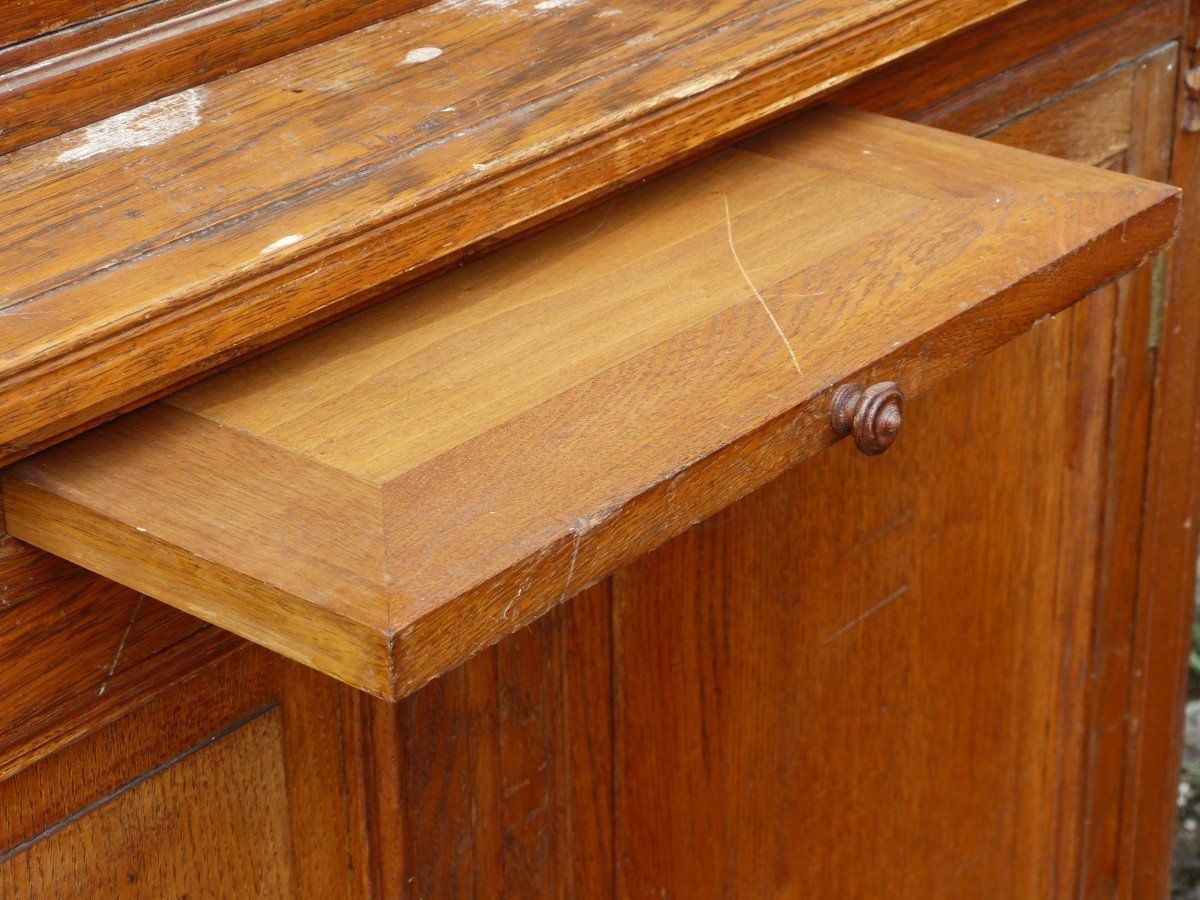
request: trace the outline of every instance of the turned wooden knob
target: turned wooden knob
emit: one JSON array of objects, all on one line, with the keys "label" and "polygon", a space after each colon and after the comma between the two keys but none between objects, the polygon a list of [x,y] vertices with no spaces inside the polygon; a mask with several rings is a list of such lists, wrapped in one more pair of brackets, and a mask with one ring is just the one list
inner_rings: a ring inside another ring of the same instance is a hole
[{"label": "turned wooden knob", "polygon": [[902,423],[904,397],[898,386],[892,382],[880,382],[864,390],[857,384],[845,384],[835,392],[832,403],[830,419],[833,430],[842,436],[852,434],[857,447],[865,454],[871,456],[881,454],[891,446],[899,433]]}]

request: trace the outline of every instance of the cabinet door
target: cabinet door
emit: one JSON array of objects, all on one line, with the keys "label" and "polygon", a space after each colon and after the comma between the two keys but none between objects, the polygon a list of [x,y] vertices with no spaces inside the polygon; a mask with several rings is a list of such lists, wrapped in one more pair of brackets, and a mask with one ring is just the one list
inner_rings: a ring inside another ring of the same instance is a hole
[{"label": "cabinet door", "polygon": [[[1102,738],[1102,728],[1119,728],[1126,709],[1152,364],[1151,269],[1110,287],[913,403],[907,439],[883,460],[868,461],[845,449],[812,460],[620,576],[615,604],[617,825],[618,872],[629,894],[707,895],[715,884],[756,895],[952,897],[1010,897],[1098,895],[1116,887],[1115,843],[1126,742]],[[1045,67],[1035,63],[918,117],[1026,147],[1164,179],[1170,140],[1176,46],[1172,43],[1044,102]],[[1112,643],[1092,648],[1093,633]]]},{"label": "cabinet door", "polygon": [[[343,769],[340,700],[343,689],[329,679],[258,648],[243,646],[220,662],[0,782],[0,896],[8,898],[95,897],[348,897],[354,884]],[[151,601],[134,599],[134,611],[107,668],[97,671],[100,694],[121,691],[120,666],[139,668],[137,644],[154,643],[154,632],[181,615]],[[85,650],[80,652],[74,675],[85,681],[96,667]],[[37,672],[25,670],[27,682],[37,683]],[[53,588],[44,591],[43,601],[53,598]],[[20,683],[9,686],[20,698]]]}]

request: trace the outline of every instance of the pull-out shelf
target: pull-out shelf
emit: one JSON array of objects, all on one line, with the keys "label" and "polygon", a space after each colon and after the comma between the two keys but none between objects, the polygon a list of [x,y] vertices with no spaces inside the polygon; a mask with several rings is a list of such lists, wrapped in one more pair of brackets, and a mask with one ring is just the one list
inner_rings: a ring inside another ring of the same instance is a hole
[{"label": "pull-out shelf", "polygon": [[3,475],[5,510],[10,533],[381,696],[398,698],[837,439],[828,417],[833,392],[847,382],[895,381],[911,396],[1133,267],[1170,241],[1179,208],[1175,189],[858,112],[826,108],[805,115],[476,262],[17,464]]}]

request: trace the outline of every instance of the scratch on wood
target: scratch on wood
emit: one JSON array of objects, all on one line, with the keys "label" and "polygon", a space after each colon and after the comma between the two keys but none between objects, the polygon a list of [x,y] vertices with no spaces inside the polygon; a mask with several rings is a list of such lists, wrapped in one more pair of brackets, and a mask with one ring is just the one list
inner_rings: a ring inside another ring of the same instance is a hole
[{"label": "scratch on wood", "polygon": [[558,603],[561,603],[568,598],[574,572],[578,556],[583,533],[583,524],[582,520],[576,527],[572,554],[569,565],[563,592]]},{"label": "scratch on wood", "polygon": [[906,524],[914,518],[913,510],[907,509],[899,516],[875,531],[858,541],[845,551],[844,556],[849,556],[853,554]]},{"label": "scratch on wood", "polygon": [[286,248],[300,242],[303,238],[303,234],[289,234],[281,238],[266,246],[260,251],[260,255],[268,254],[280,249]]},{"label": "scratch on wood", "polygon": [[803,375],[796,355],[789,340],[769,306],[750,278],[737,252],[734,240],[732,224],[732,217],[727,195],[723,194],[723,199],[726,215],[729,246],[735,262],[743,278],[766,313],[785,346],[793,364],[798,374]]},{"label": "scratch on wood", "polygon": [[131,633],[132,629],[146,596],[139,595],[135,604],[132,614],[120,641],[110,666],[99,688],[97,696],[103,696],[106,691],[108,682],[115,672],[121,656]]},{"label": "scratch on wood", "polygon": [[735,79],[741,74],[741,70],[732,70],[705,76],[680,86],[672,91],[670,96],[676,99],[685,99]]},{"label": "scratch on wood", "polygon": [[819,646],[824,646],[856,627],[879,611],[893,603],[909,591],[910,585],[906,583],[879,602],[862,613],[824,639]]}]

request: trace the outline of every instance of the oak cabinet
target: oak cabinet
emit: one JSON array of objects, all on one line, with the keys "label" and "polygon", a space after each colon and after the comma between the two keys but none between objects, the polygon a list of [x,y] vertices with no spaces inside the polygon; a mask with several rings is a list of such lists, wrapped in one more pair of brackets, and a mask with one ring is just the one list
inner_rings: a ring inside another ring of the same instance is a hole
[{"label": "oak cabinet", "polygon": [[[1165,884],[1190,570],[1179,570],[1192,547],[1195,315],[1189,304],[1191,228],[1186,212],[1177,249],[1058,314],[905,402],[903,434],[884,456],[867,459],[847,440],[790,462],[773,480],[646,553],[492,645],[498,633],[431,682],[390,704],[18,541],[0,542],[0,723],[0,894],[19,896],[240,896],[728,896],[931,897],[1156,896]],[[1181,3],[1019,3],[859,77],[832,97],[836,102],[1150,179],[1188,184],[1197,147],[1176,125],[1176,85],[1188,54],[1187,11]],[[550,560],[569,585],[579,561],[578,536]],[[588,222],[605,228],[603,205]]]}]

